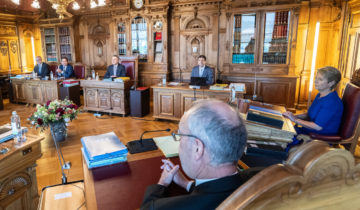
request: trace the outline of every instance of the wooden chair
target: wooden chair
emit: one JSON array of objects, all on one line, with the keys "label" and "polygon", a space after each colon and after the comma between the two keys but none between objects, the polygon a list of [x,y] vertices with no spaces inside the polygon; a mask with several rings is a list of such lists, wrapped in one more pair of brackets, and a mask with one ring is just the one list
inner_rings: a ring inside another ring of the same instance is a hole
[{"label": "wooden chair", "polygon": [[353,155],[348,150],[330,148],[326,142],[314,140],[301,146],[298,150],[291,154],[287,161],[283,164],[272,165],[257,174],[240,187],[225,200],[217,209],[267,209],[349,209],[357,209],[360,205],[360,168],[360,164],[356,165]]},{"label": "wooden chair", "polygon": [[345,144],[345,147],[352,153],[354,153],[360,134],[360,87],[354,84],[350,83],[346,85],[342,99],[344,106],[344,110],[341,124],[339,134],[334,136],[330,136],[311,133],[309,135],[312,139],[316,139],[320,140],[325,141],[332,144]]}]

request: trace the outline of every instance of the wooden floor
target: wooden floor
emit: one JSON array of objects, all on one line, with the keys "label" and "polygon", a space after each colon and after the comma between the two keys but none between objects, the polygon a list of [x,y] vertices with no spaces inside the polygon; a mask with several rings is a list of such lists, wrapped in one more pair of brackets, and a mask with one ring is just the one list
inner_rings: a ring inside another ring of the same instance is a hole
[{"label": "wooden floor", "polygon": [[[78,119],[71,122],[68,128],[68,132],[67,141],[60,143],[65,160],[71,162],[72,166],[70,170],[66,170],[67,177],[69,182],[83,179],[81,148],[80,138],[84,136],[101,134],[104,133],[114,131],[123,143],[133,140],[138,139],[143,131],[150,130],[157,130],[169,128],[172,130],[177,130],[178,126],[178,122],[166,121],[154,121],[151,114],[143,118],[138,118],[115,116],[114,115],[108,119],[96,119],[92,113],[85,112],[78,115]],[[39,193],[43,187],[61,183],[61,172],[54,144],[50,135],[49,129],[41,133],[39,129],[29,128],[29,133],[43,136],[46,138],[41,143],[43,156],[37,161],[37,175]],[[8,100],[4,100],[4,110],[0,111],[0,125],[5,124],[10,122],[11,112],[16,109],[21,119],[22,126],[31,127],[30,123],[26,120],[35,109],[35,107],[16,104],[11,104]],[[167,132],[161,132],[157,133],[148,133],[143,137],[150,137],[171,135]],[[130,156],[129,160],[141,159],[144,155],[149,156],[149,154],[144,153]],[[156,153],[152,153],[153,156],[159,156],[161,152],[159,151]],[[108,118],[108,115],[102,116]]]},{"label": "wooden floor", "polygon": [[[110,117],[107,115],[102,116],[109,119],[96,119],[92,113],[85,112],[78,115],[78,119],[71,122],[68,128],[68,136],[65,142],[60,143],[65,160],[71,162],[72,166],[70,170],[65,170],[69,181],[83,180],[81,146],[80,138],[84,136],[102,134],[113,130],[123,143],[133,140],[138,139],[143,131],[150,130],[164,129],[169,128],[176,131],[178,127],[178,122],[166,121],[154,121],[151,113],[147,116],[143,118],[138,118],[115,116]],[[54,144],[50,136],[49,129],[41,133],[39,129],[32,128],[27,119],[36,108],[32,106],[26,106],[22,104],[11,104],[8,100],[4,100],[4,110],[0,111],[0,125],[10,122],[11,111],[16,110],[20,116],[22,125],[29,127],[29,133],[44,136],[46,139],[41,142],[43,155],[37,162],[37,177],[39,193],[43,187],[61,183],[61,177],[60,168]],[[144,153],[135,155],[129,156],[129,160],[141,159],[145,156],[149,157],[149,153]],[[150,133],[143,137],[150,137],[171,135],[165,131],[160,133]],[[356,153],[356,161],[360,162],[360,148],[358,145]],[[160,155],[160,151],[150,154],[156,156]]]}]

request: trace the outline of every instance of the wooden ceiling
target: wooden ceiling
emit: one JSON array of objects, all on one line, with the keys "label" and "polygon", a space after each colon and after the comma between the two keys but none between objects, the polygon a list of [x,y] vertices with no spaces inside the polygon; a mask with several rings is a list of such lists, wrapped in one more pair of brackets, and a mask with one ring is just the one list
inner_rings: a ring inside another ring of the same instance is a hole
[{"label": "wooden ceiling", "polygon": [[8,11],[9,13],[18,12],[27,12],[38,13],[42,11],[46,11],[50,9],[52,10],[50,2],[49,2],[46,0],[38,0],[40,4],[40,9],[36,9],[31,6],[33,0],[20,0],[20,5],[18,5],[14,3],[10,0],[1,0],[0,9],[1,11],[6,12]]}]

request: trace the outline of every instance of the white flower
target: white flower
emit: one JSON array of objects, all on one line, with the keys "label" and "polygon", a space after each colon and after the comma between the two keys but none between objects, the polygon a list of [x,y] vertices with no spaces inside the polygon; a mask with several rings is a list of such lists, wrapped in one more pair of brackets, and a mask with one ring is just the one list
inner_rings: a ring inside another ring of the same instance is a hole
[{"label": "white flower", "polygon": [[65,118],[64,120],[67,124],[70,120],[70,118]]}]

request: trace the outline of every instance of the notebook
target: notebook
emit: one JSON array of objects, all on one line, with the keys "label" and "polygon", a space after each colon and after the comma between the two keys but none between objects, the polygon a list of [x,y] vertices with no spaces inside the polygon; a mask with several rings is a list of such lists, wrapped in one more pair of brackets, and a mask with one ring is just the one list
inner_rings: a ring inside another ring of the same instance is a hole
[{"label": "notebook", "polygon": [[163,152],[164,156],[168,158],[171,157],[175,157],[179,155],[179,148],[180,142],[178,141],[174,141],[173,137],[171,136],[165,136],[163,137],[159,137],[153,138],[153,139],[158,147]]}]

